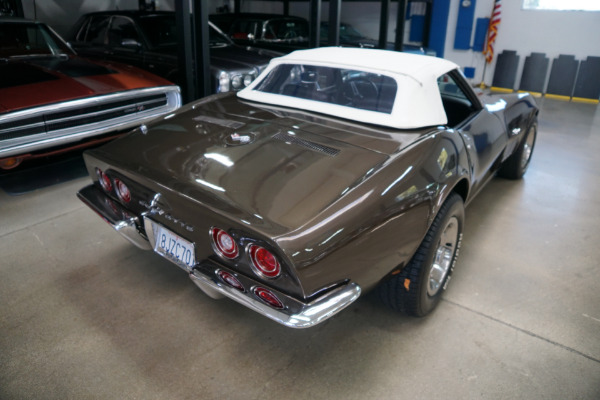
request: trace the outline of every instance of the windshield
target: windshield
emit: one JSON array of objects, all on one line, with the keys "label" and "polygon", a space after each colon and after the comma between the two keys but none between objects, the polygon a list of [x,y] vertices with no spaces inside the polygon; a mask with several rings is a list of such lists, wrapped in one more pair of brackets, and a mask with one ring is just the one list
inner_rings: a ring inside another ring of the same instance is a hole
[{"label": "windshield", "polygon": [[[145,16],[140,18],[140,26],[149,42],[152,48],[160,47],[173,46],[177,43],[176,20],[175,15],[152,15],[150,16]],[[209,42],[210,46],[214,46],[227,45],[231,43],[229,39],[211,24],[209,22]]]},{"label": "windshield", "polygon": [[341,24],[340,27],[340,35],[341,37],[345,37],[351,39],[360,39],[365,38],[365,36],[351,25],[347,24]]},{"label": "windshield", "polygon": [[397,83],[393,78],[379,74],[361,71],[319,66],[292,64],[283,64],[274,68],[257,86],[254,90],[275,94],[339,105],[353,108],[390,114],[392,110],[397,90]]},{"label": "windshield", "polygon": [[0,23],[0,57],[28,56],[33,55],[50,55],[73,54],[69,47],[56,35],[44,25],[40,24],[24,23],[10,23]]},{"label": "windshield", "polygon": [[140,26],[149,42],[150,42],[151,47],[155,47],[172,46],[176,44],[176,25],[174,16],[146,16],[140,18]]},{"label": "windshield", "polygon": [[264,37],[266,39],[289,40],[302,40],[308,37],[308,24],[300,20],[278,19],[273,19],[268,22],[265,28]]},{"label": "windshield", "polygon": [[[341,23],[339,33],[340,31],[340,39],[344,41],[354,41],[362,39],[367,39],[362,33],[357,30],[351,25],[345,23]],[[322,22],[321,25],[320,35],[322,40],[327,39],[329,34],[329,27],[327,22]]]}]

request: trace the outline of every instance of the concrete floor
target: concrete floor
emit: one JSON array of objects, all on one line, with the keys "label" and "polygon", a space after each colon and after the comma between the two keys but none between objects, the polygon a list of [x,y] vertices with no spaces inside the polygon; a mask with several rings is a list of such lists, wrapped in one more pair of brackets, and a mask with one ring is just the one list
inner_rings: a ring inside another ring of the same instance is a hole
[{"label": "concrete floor", "polygon": [[600,107],[545,100],[542,104],[538,141],[530,168],[523,182],[494,179],[468,208],[463,247],[455,275],[440,307],[428,318],[414,319],[386,310],[373,295],[367,295],[336,317],[310,330],[293,330],[280,326],[229,300],[215,301],[201,293],[180,269],[152,253],[135,249],[75,198],[75,191],[89,182],[84,177],[19,196],[0,195],[0,399],[386,399],[600,399],[600,390],[600,146]]}]

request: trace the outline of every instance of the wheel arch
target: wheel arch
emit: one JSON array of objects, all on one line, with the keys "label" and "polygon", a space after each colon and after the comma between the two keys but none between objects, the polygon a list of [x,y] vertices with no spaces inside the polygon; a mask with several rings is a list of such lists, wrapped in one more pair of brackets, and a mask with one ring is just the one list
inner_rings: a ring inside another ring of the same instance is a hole
[{"label": "wheel arch", "polygon": [[464,203],[466,204],[469,193],[469,188],[470,190],[469,184],[467,179],[463,177],[456,183],[451,191],[456,193],[462,198]]}]

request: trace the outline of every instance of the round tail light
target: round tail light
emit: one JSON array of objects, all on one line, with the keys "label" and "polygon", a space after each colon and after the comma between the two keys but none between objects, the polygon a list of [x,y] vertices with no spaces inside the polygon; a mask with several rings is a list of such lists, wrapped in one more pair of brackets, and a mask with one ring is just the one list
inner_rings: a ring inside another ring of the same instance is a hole
[{"label": "round tail light", "polygon": [[214,247],[217,253],[224,257],[229,259],[233,259],[237,257],[239,253],[238,247],[234,239],[228,233],[221,229],[217,228],[211,228],[211,235]]},{"label": "round tail light", "polygon": [[101,169],[97,168],[96,169],[96,173],[98,177],[101,187],[107,192],[111,192],[112,190],[112,183],[110,179]]},{"label": "round tail light", "polygon": [[252,292],[261,300],[267,304],[275,308],[280,309],[284,308],[283,304],[274,293],[267,289],[260,287],[255,287]]},{"label": "round tail light", "polygon": [[131,194],[129,189],[121,180],[117,179],[115,179],[115,186],[117,195],[123,202],[128,203],[131,201]]},{"label": "round tail light", "polygon": [[280,275],[281,271],[280,264],[275,256],[271,252],[260,246],[254,245],[249,245],[249,252],[252,263],[253,268],[256,273],[261,276],[268,278],[274,278]]},{"label": "round tail light", "polygon": [[232,274],[222,270],[218,270],[217,274],[222,281],[226,284],[242,292],[246,292],[243,286],[239,280]]}]

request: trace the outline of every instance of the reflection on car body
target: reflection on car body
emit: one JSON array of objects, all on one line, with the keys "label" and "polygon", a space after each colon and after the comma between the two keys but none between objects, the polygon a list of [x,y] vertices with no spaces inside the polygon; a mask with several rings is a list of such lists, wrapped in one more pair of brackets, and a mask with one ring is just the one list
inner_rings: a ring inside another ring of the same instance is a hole
[{"label": "reflection on car body", "polygon": [[[173,114],[98,150],[87,152],[85,159],[93,183],[79,191],[79,198],[137,246],[157,252],[186,271],[197,286],[214,298],[226,296],[288,327],[303,328],[318,325],[354,302],[364,292],[376,288],[382,300],[392,308],[417,316],[427,315],[438,304],[454,270],[463,236],[464,207],[496,173],[517,180],[527,171],[536,137],[537,108],[532,97],[524,93],[500,98],[475,95],[454,63],[439,58],[379,50],[335,47],[298,51],[272,61],[264,72],[245,89],[235,94],[218,94],[190,104]],[[116,203],[116,210],[103,206],[107,197]],[[193,262],[186,249],[194,248]]]}]

